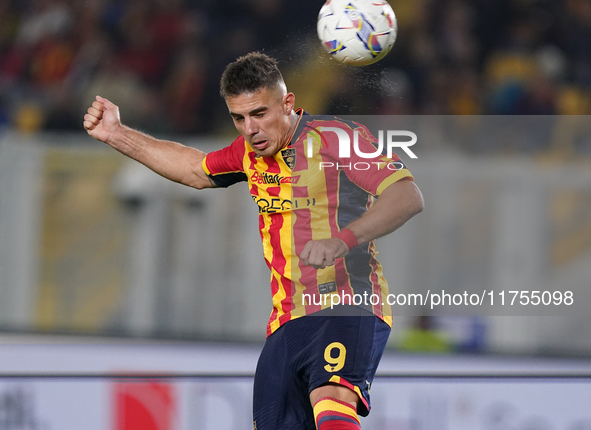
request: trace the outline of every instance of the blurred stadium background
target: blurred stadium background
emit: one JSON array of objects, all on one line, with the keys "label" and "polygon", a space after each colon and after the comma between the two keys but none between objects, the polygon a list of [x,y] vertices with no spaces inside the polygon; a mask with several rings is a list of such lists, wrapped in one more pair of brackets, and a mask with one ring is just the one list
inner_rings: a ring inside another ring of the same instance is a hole
[{"label": "blurred stadium background", "polygon": [[[226,64],[246,52],[260,49],[278,58],[290,90],[307,112],[346,115],[422,115],[428,126],[413,149],[420,158],[407,161],[426,199],[426,211],[379,245],[387,277],[395,292],[434,290],[573,290],[587,304],[591,275],[591,2],[587,0],[434,0],[390,1],[398,17],[399,35],[392,52],[378,64],[360,69],[340,67],[325,56],[314,35],[320,1],[250,0],[0,0],[0,429],[250,429],[250,380],[246,378],[198,379],[196,373],[252,373],[272,303],[256,225],[256,210],[244,188],[238,185],[222,192],[192,190],[166,181],[88,137],[80,125],[86,108],[98,93],[119,105],[125,124],[209,151],[225,145],[236,134],[218,91],[218,79]],[[473,316],[397,317],[381,372],[590,372],[591,316],[562,310],[552,315]],[[398,380],[382,377],[375,384],[375,411],[366,422],[366,429],[447,429],[584,430],[591,428],[588,380]],[[105,374],[143,372],[194,375],[186,379],[150,380],[33,378],[40,373],[56,376],[73,372]],[[508,133],[453,133],[483,122]],[[515,117],[536,133],[524,136],[505,127]]]}]

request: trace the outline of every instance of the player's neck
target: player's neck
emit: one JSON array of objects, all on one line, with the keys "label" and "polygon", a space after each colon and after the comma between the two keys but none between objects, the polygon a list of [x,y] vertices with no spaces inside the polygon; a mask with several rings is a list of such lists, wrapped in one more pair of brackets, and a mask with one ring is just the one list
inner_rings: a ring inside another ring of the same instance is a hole
[{"label": "player's neck", "polygon": [[286,141],[282,147],[282,149],[288,147],[290,144],[298,124],[301,117],[301,115],[298,115],[293,109],[290,114],[290,118],[291,124],[290,132]]},{"label": "player's neck", "polygon": [[291,120],[291,135],[294,132],[299,120],[300,117],[293,109],[290,114]]}]

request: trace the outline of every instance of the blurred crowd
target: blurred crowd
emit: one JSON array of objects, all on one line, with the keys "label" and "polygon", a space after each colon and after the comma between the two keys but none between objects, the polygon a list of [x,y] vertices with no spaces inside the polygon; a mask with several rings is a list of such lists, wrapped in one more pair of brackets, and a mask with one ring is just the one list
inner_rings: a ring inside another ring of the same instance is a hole
[{"label": "blurred crowd", "polygon": [[[591,0],[420,0],[411,2],[392,3],[399,17],[400,31],[394,54],[386,57],[378,66],[384,68],[383,83],[372,95],[378,100],[379,113],[412,114],[465,114],[520,115],[591,114]],[[336,95],[336,107],[344,96]],[[355,88],[355,85],[342,85],[343,88]],[[353,97],[353,89],[345,97]]]},{"label": "blurred crowd", "polygon": [[[321,0],[256,0],[0,0],[0,126],[13,125],[23,130],[80,130],[83,112],[98,93],[120,104],[125,123],[155,133],[211,133],[228,124],[227,113],[218,92],[218,79],[226,64],[248,51],[263,50],[279,58],[282,65],[308,61],[304,40],[312,40]],[[391,1],[399,22],[399,36],[392,53],[378,64],[341,73],[339,84],[330,88],[323,114],[591,114],[591,0],[433,0]]]},{"label": "blurred crowd", "polygon": [[221,2],[213,0],[0,0],[0,123],[12,123],[26,130],[80,130],[82,114],[97,93],[119,104],[126,123],[156,132],[200,133],[212,131],[222,101],[218,94],[218,80],[224,66],[238,56],[255,49],[271,48],[281,42],[282,31],[289,31],[289,21],[285,14],[285,2],[273,0],[244,1],[236,0]]}]

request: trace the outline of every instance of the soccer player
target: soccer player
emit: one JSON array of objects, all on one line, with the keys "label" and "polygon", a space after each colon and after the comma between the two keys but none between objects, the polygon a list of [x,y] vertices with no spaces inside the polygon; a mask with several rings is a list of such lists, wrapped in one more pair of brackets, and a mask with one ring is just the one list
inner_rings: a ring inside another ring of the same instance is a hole
[{"label": "soccer player", "polygon": [[395,230],[423,209],[423,198],[410,173],[394,153],[388,158],[382,154],[382,147],[363,125],[333,117],[313,116],[294,108],[295,95],[288,92],[275,60],[262,53],[251,53],[228,65],[221,78],[221,93],[240,136],[226,148],[208,153],[170,141],[157,139],[122,125],[116,105],[98,95],[83,119],[88,134],[145,165],[166,178],[195,188],[226,187],[240,181],[248,181],[251,196],[259,208],[259,225],[265,259],[270,269],[273,308],[267,328],[268,335],[257,366],[254,384],[254,427],[258,430],[360,430],[359,415],[367,416],[370,406],[369,390],[388,337],[392,321],[391,308],[386,304],[387,286],[374,246],[373,240]]}]

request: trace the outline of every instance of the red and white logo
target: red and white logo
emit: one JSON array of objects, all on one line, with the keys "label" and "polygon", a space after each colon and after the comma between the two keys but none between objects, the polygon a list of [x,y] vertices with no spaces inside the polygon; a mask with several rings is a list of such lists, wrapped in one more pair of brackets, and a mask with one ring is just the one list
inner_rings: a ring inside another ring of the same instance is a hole
[{"label": "red and white logo", "polygon": [[282,176],[278,174],[273,174],[265,172],[260,173],[255,171],[252,175],[250,179],[252,183],[261,185],[265,184],[270,185],[279,185],[285,183],[296,184],[299,180],[300,176]]}]

